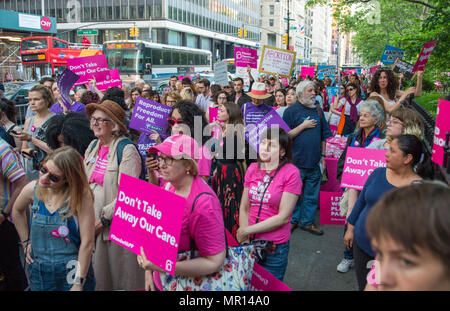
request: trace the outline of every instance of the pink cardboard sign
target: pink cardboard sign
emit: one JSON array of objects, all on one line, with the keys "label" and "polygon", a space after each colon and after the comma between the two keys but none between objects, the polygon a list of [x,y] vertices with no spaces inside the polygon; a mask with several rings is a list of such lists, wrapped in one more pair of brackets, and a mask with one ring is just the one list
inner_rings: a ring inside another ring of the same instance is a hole
[{"label": "pink cardboard sign", "polygon": [[320,225],[345,225],[346,216],[341,216],[339,203],[340,203],[342,192],[326,192],[320,191]]},{"label": "pink cardboard sign", "polygon": [[209,108],[209,122],[212,123],[218,120],[217,117],[218,119],[218,108],[210,107]]},{"label": "pink cardboard sign", "polygon": [[190,76],[179,76],[178,78],[180,81],[184,78],[189,78],[192,82],[192,77]]},{"label": "pink cardboard sign", "polygon": [[109,239],[115,243],[131,251],[136,254],[140,255],[140,248],[143,247],[148,260],[165,271],[173,276],[175,272],[175,265],[177,258],[178,246],[185,203],[185,199],[161,188],[139,179],[121,173],[116,206],[112,221]]},{"label": "pink cardboard sign", "polygon": [[249,66],[252,68],[257,69],[257,62],[258,58],[257,54],[257,50],[249,48],[241,47],[235,47],[234,49],[235,61],[235,66],[238,67],[245,67]]},{"label": "pink cardboard sign", "polygon": [[281,82],[287,87],[289,84],[289,82],[287,78],[285,77],[281,77]]},{"label": "pink cardboard sign", "polygon": [[438,102],[435,131],[434,134],[432,156],[432,161],[436,163],[441,166],[443,166],[444,150],[443,148],[445,143],[446,135],[447,132],[450,131],[450,102],[443,99],[439,99]]},{"label": "pink cardboard sign", "polygon": [[341,188],[348,188],[362,190],[365,183],[368,177],[376,168],[382,167],[386,167],[385,154],[386,150],[369,149],[354,147],[348,147],[341,182]]},{"label": "pink cardboard sign", "polygon": [[95,73],[94,76],[96,80],[96,84],[97,88],[101,91],[105,91],[110,88],[113,87],[117,87],[122,88],[122,83],[120,77],[120,75],[118,69],[114,69],[112,70]]},{"label": "pink cardboard sign", "polygon": [[416,72],[417,71],[424,71],[434,48],[438,41],[434,41],[432,42],[425,43],[423,48],[415,65],[412,71],[412,73]]},{"label": "pink cardboard sign", "polygon": [[301,77],[305,78],[307,76],[314,77],[315,71],[315,67],[301,67]]},{"label": "pink cardboard sign", "polygon": [[74,85],[88,84],[89,80],[93,78],[95,74],[105,71],[108,71],[109,69],[105,55],[95,55],[93,56],[80,57],[71,59],[67,59],[68,68],[76,74],[80,76],[78,80]]},{"label": "pink cardboard sign", "polygon": [[373,75],[377,70],[381,68],[381,65],[377,65],[379,66],[374,66],[370,68],[370,74]]}]

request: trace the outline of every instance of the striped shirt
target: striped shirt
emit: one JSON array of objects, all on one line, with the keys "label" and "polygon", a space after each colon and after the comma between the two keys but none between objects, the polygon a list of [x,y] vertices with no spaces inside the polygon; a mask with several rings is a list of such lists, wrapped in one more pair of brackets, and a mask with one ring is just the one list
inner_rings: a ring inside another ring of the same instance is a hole
[{"label": "striped shirt", "polygon": [[13,191],[13,183],[21,177],[25,175],[25,172],[16,153],[15,153],[10,145],[0,138],[0,158],[1,166],[0,187],[0,209],[3,210],[6,206],[11,195]]}]

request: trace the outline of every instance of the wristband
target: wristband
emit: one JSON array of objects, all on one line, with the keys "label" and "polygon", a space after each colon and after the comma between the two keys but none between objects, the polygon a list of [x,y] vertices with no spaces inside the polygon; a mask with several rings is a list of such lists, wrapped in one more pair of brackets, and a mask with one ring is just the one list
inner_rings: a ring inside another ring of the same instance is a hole
[{"label": "wristband", "polygon": [[74,283],[76,285],[84,285],[85,281],[85,278],[81,277],[76,277]]}]

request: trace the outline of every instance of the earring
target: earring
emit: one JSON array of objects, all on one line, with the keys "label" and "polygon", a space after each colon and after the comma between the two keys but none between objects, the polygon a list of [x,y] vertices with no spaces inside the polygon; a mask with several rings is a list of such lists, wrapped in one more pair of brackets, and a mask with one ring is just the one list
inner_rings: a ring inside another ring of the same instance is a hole
[{"label": "earring", "polygon": [[190,173],[189,169],[187,172],[186,170],[186,174],[189,175]]}]

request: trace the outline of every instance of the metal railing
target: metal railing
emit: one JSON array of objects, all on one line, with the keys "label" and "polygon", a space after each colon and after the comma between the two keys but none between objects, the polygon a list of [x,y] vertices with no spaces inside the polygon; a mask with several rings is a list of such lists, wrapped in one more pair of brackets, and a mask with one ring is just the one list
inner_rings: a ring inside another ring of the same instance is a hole
[{"label": "metal railing", "polygon": [[27,104],[19,104],[21,105],[16,105],[17,112],[16,117],[16,124],[21,127],[23,128],[24,126],[25,118],[28,106],[30,106]]}]

